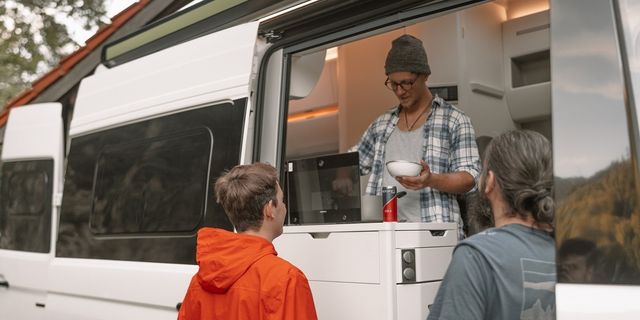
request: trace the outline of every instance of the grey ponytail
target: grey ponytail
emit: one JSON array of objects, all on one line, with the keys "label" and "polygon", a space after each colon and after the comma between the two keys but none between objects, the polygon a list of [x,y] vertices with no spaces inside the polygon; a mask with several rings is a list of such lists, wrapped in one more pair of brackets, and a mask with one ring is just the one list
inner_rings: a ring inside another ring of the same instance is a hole
[{"label": "grey ponytail", "polygon": [[539,133],[526,130],[516,130],[504,133],[494,138],[487,148],[485,156],[485,165],[483,169],[483,177],[486,177],[487,170],[493,171],[504,197],[511,209],[511,214],[526,218],[529,214],[538,224],[552,224],[554,216],[554,201],[552,197],[552,163],[551,148],[547,139]]}]

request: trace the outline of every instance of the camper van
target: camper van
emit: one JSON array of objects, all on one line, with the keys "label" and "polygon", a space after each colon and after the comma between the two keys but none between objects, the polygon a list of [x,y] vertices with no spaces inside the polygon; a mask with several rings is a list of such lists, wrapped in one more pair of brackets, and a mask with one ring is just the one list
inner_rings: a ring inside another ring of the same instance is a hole
[{"label": "camper van", "polygon": [[393,39],[411,33],[424,42],[432,72],[427,83],[431,91],[469,115],[478,139],[489,139],[506,130],[521,128],[540,132],[553,143],[557,254],[556,317],[560,319],[637,319],[640,314],[640,129],[637,95],[640,91],[640,2],[631,0],[532,0],[274,1],[205,1],[104,46],[101,65],[80,83],[72,108],[53,102],[12,108],[4,133],[0,174],[0,311],[2,319],[175,319],[192,276],[196,273],[195,254],[196,232],[204,226],[234,230],[212,191],[216,178],[235,165],[262,161],[278,167],[290,210],[283,233],[274,243],[279,255],[299,267],[309,279],[319,319],[425,320],[458,240],[457,225],[449,223],[382,222],[382,212],[357,190],[342,212],[326,205],[327,179],[338,168],[346,167],[355,172],[354,185],[362,185],[349,150],[376,117],[398,103],[392,92],[385,88],[384,60]]}]

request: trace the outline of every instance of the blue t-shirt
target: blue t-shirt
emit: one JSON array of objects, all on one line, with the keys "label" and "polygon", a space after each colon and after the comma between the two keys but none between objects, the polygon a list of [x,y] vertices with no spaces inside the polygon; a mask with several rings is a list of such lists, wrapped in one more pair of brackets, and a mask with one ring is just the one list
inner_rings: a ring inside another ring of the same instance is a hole
[{"label": "blue t-shirt", "polygon": [[554,240],[546,232],[518,224],[512,224],[497,228],[492,228],[464,240],[457,245],[451,262],[427,319],[431,320],[440,319],[555,319],[555,293],[556,273]]}]

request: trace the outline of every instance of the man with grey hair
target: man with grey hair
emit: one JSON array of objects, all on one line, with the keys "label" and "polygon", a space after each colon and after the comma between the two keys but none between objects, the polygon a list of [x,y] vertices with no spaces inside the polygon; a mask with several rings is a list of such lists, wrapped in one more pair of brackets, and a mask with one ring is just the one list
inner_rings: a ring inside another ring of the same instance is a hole
[{"label": "man with grey hair", "polygon": [[[407,191],[407,195],[398,204],[398,217],[400,221],[421,222],[457,222],[462,237],[462,222],[460,216],[460,209],[455,195],[467,192],[474,188],[479,172],[480,164],[474,130],[468,117],[460,110],[431,93],[426,83],[431,73],[426,53],[421,40],[409,35],[403,35],[393,41],[385,63],[385,72],[387,76],[385,86],[394,93],[400,103],[380,116],[368,127],[358,144],[350,150],[359,152],[361,175],[371,174],[367,186],[366,193],[372,195],[381,195],[382,186],[396,186],[399,191]],[[421,163],[422,170],[418,177],[391,177],[385,167],[385,163],[394,160],[407,160]]]},{"label": "man with grey hair", "polygon": [[552,161],[550,144],[541,134],[531,131],[510,131],[494,138],[486,150],[479,187],[481,196],[490,206],[495,226],[461,241],[455,248],[451,262],[430,311],[428,319],[555,319],[555,285],[556,281],[555,244],[551,235],[554,209],[554,202],[551,197],[552,181]]}]

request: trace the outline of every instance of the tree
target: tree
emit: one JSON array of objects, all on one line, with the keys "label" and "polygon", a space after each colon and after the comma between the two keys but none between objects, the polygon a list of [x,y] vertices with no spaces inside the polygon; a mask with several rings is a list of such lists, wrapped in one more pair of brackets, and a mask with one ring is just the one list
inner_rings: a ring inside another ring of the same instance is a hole
[{"label": "tree", "polygon": [[105,5],[105,0],[0,0],[0,109],[11,98],[27,88],[31,82],[58,64],[61,58],[77,49],[79,44],[72,40],[64,21],[70,19],[77,21],[87,30],[97,27],[107,21]]}]

